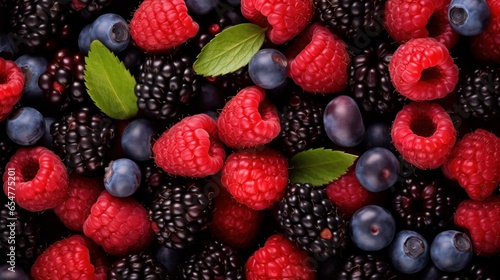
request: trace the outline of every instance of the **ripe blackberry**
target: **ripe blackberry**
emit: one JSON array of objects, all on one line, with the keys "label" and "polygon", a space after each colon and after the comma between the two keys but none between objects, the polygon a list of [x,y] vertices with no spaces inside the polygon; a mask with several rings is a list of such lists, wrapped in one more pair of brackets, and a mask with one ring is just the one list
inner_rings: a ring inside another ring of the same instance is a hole
[{"label": "ripe blackberry", "polygon": [[79,11],[84,18],[86,18],[96,14],[109,5],[110,5],[113,0],[72,0],[70,5],[71,9],[76,10],[74,11]]},{"label": "ripe blackberry", "polygon": [[130,254],[117,261],[113,263],[108,273],[108,279],[113,280],[120,280],[124,279],[131,280],[140,280],[144,279],[149,280],[167,280],[172,278],[167,275],[160,263],[148,252],[143,252],[139,254]]},{"label": "ripe blackberry", "polygon": [[134,197],[146,207],[150,206],[154,198],[155,194],[160,188],[162,186],[166,184],[168,180],[172,180],[172,177],[162,169],[155,164],[154,160],[149,160],[140,164],[141,172],[141,187],[134,193]]},{"label": "ripe blackberry", "polygon": [[315,188],[310,184],[301,184],[297,183],[288,186],[286,194],[279,203],[277,213],[277,219],[280,226],[284,231],[285,236],[304,250],[321,259],[325,259],[332,256],[338,256],[346,245],[347,239],[347,223],[342,212],[329,200],[324,189],[320,188]]},{"label": "ripe blackberry", "polygon": [[17,148],[17,145],[10,140],[6,133],[5,128],[4,122],[0,123],[0,179],[2,178],[5,166],[9,162],[10,158],[15,152]]},{"label": "ripe blackberry", "polygon": [[335,279],[341,280],[360,279],[397,279],[398,273],[384,256],[380,254],[363,252],[353,252],[345,259],[341,263]]},{"label": "ripe blackberry", "polygon": [[238,255],[237,251],[219,241],[214,240],[202,246],[204,247],[192,255],[181,265],[181,269],[182,279],[202,280],[203,279],[224,279],[229,280],[244,279],[244,263],[242,258]]},{"label": "ripe blackberry", "polygon": [[212,81],[225,93],[227,97],[233,96],[237,94],[241,90],[246,87],[250,86],[254,84],[250,77],[248,70],[248,66],[244,66],[234,72],[214,78]]},{"label": "ripe blackberry", "polygon": [[438,278],[433,278],[440,280],[494,280],[498,279],[499,274],[498,263],[498,256],[496,257],[485,258],[474,256],[471,262],[467,267],[462,270],[458,272],[452,273],[447,273],[441,272]]},{"label": "ripe blackberry", "polygon": [[74,169],[74,171],[81,175],[86,175],[104,170],[104,167],[108,165],[109,161],[109,153],[116,135],[115,126],[110,118],[87,107],[84,107],[63,117],[51,125],[51,134],[53,138],[53,143],[54,151],[58,154],[69,169]]}]

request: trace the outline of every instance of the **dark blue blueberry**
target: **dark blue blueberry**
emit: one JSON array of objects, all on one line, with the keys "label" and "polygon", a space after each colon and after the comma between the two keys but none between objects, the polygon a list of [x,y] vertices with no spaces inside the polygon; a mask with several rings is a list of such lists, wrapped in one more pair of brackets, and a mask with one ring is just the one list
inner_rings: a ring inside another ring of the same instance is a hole
[{"label": "dark blue blueberry", "polygon": [[90,31],[90,41],[98,40],[106,46],[107,48],[116,53],[118,53],[126,49],[130,41],[130,34],[129,27],[126,21],[120,16],[116,14],[111,13],[107,13],[100,16],[93,22]]},{"label": "dark blue blueberry", "polygon": [[214,10],[217,5],[219,5],[219,0],[187,0],[185,1],[187,8],[188,6],[189,11],[195,14],[201,15],[205,15],[209,13],[213,10]]},{"label": "dark blue blueberry", "polygon": [[395,269],[403,273],[410,274],[416,273],[422,270],[427,265],[429,258],[429,247],[425,238],[417,232],[409,230],[403,230],[397,233],[389,247],[389,257]]},{"label": "dark blue blueberry", "polygon": [[219,88],[214,85],[210,83],[203,83],[201,87],[200,102],[199,106],[201,111],[217,110],[222,108],[225,104],[225,97],[223,93]]},{"label": "dark blue blueberry", "polygon": [[355,169],[356,176],[359,182],[368,190],[374,192],[381,192],[393,186],[397,181],[400,168],[400,163],[394,154],[385,148],[377,147],[364,152],[357,162]]},{"label": "dark blue blueberry", "polygon": [[364,138],[365,128],[361,114],[358,105],[351,97],[345,95],[341,95],[331,100],[327,105],[324,111],[323,120],[326,133],[330,140],[337,145],[344,147],[353,147],[361,143]]},{"label": "dark blue blueberry", "polygon": [[255,85],[265,89],[271,89],[276,88],[283,84],[286,80],[289,66],[287,58],[279,51],[274,49],[261,49],[251,59],[248,66],[249,75]]},{"label": "dark blue blueberry", "polygon": [[490,10],[486,0],[452,0],[448,8],[448,17],[450,24],[455,31],[460,34],[466,36],[474,36],[479,34],[484,31],[488,24],[490,16]]},{"label": "dark blue blueberry", "polygon": [[382,122],[378,122],[370,125],[366,131],[364,142],[366,150],[376,147],[382,147],[388,149],[393,149],[392,141],[391,132],[389,124]]},{"label": "dark blue blueberry", "polygon": [[139,187],[141,180],[141,172],[139,166],[133,161],[129,159],[125,158],[122,158],[111,161],[105,169],[104,184],[107,191],[112,195],[116,197],[127,197],[133,194]]},{"label": "dark blue blueberry", "polygon": [[5,59],[9,60],[13,58],[15,54],[15,51],[12,40],[11,39],[8,35],[4,34],[0,34],[0,57]]},{"label": "dark blue blueberry", "polygon": [[81,53],[85,55],[89,52],[91,43],[92,41],[90,33],[92,26],[92,24],[88,24],[80,31],[78,39],[78,45]]},{"label": "dark blue blueberry", "polygon": [[176,275],[178,270],[178,266],[181,260],[181,254],[179,251],[164,246],[160,246],[157,251],[155,255],[157,259],[166,269],[169,275]]},{"label": "dark blue blueberry", "polygon": [[13,111],[6,121],[6,132],[9,138],[15,143],[19,145],[26,146],[32,145],[36,143],[43,135],[45,131],[45,124],[43,116],[39,111],[33,108],[29,107],[22,107]]},{"label": "dark blue blueberry", "polygon": [[350,223],[350,235],[354,244],[361,249],[367,251],[376,251],[384,248],[390,244],[395,234],[396,228],[395,221],[392,215],[385,208],[375,205],[368,205],[361,208],[353,214]]},{"label": "dark blue blueberry", "polygon": [[22,70],[25,77],[25,82],[23,90],[23,98],[32,99],[39,99],[43,98],[43,90],[39,86],[38,82],[40,75],[46,71],[48,63],[46,59],[42,57],[38,56],[34,56],[26,54],[21,56],[15,60],[16,65]]},{"label": "dark blue blueberry", "polygon": [[45,117],[44,120],[45,126],[45,130],[43,136],[40,140],[39,142],[40,144],[41,145],[49,149],[52,149],[53,145],[52,142],[53,138],[50,132],[50,127],[52,124],[52,123],[56,121],[56,119],[51,117]]},{"label": "dark blue blueberry", "polygon": [[27,273],[22,269],[18,266],[12,266],[9,264],[2,264],[0,267],[0,279],[5,280],[29,280],[31,279]]},{"label": "dark blue blueberry", "polygon": [[456,272],[465,268],[470,262],[473,256],[473,246],[469,237],[464,233],[453,230],[446,230],[435,236],[430,248],[430,257],[435,266],[441,270],[447,272]]},{"label": "dark blue blueberry", "polygon": [[152,150],[151,141],[154,135],[155,131],[151,122],[145,119],[135,119],[128,124],[125,129],[122,135],[121,140],[121,145],[126,155],[132,159],[138,161],[144,161],[152,158]]}]

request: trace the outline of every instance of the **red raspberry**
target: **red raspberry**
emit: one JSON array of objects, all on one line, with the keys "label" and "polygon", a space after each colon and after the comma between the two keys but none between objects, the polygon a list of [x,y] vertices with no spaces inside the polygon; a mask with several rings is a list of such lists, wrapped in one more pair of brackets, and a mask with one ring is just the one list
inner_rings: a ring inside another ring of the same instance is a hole
[{"label": "red raspberry", "polygon": [[223,144],[219,139],[216,122],[206,114],[199,114],[192,116],[186,117],[163,133],[153,146],[153,152],[155,161],[157,165],[170,174],[191,177],[203,177],[214,174],[220,171],[224,163],[225,156],[225,152]]},{"label": "red raspberry", "polygon": [[493,196],[483,201],[466,200],[461,202],[458,206],[454,216],[454,221],[457,226],[467,229],[468,232],[472,240],[474,250],[477,254],[486,256],[500,253],[500,196]]},{"label": "red raspberry", "polygon": [[83,227],[83,231],[87,237],[91,238],[95,242],[103,247],[106,252],[113,255],[120,256],[131,253],[137,253],[145,249],[153,239],[154,234],[148,218],[146,209],[140,204],[132,198],[118,198],[111,195],[106,191],[103,191],[91,209],[91,213],[84,223]]},{"label": "red raspberry", "polygon": [[23,73],[17,66],[14,62],[9,60],[5,60],[0,57],[0,121],[5,120],[9,114],[13,109],[14,105],[19,101],[22,95],[22,91],[24,86],[25,78]]},{"label": "red raspberry", "polygon": [[497,186],[500,181],[500,141],[494,134],[482,129],[478,129],[473,132],[464,135],[454,148],[447,161],[443,166],[443,173],[450,177],[458,180],[459,184],[465,189],[471,199],[476,200],[483,200],[492,195]]},{"label": "red raspberry", "polygon": [[90,279],[103,280],[107,279],[107,274],[108,266],[106,257],[99,247],[86,238],[80,235],[73,235],[73,236],[55,243],[45,250],[43,254],[38,257],[31,269],[32,277],[36,280],[65,279],[69,280],[73,279],[77,280]]},{"label": "red raspberry", "polygon": [[142,2],[134,14],[130,24],[130,33],[137,46],[149,53],[155,53],[164,52],[182,44],[197,34],[199,27],[188,14],[188,10],[184,0],[148,0]]},{"label": "red raspberry", "polygon": [[305,280],[310,280],[315,279],[315,273],[311,264],[310,258],[307,253],[303,251],[278,233],[269,237],[263,247],[257,250],[248,260],[246,264],[246,276],[247,280],[280,280],[284,279]]},{"label": "red raspberry", "polygon": [[456,131],[450,117],[440,105],[434,103],[422,102],[413,102],[404,106],[402,110],[397,114],[391,130],[391,134],[394,145],[406,161],[421,169],[432,169],[437,168],[445,162],[447,157],[451,152],[456,141]]},{"label": "red raspberry", "polygon": [[218,121],[219,137],[226,145],[232,148],[248,148],[269,143],[280,133],[280,121],[277,110],[273,104],[267,99],[264,90],[256,86],[252,86],[243,89],[226,104],[219,115]]},{"label": "red raspberry", "polygon": [[344,90],[347,86],[348,75],[347,70],[350,60],[345,43],[338,37],[330,32],[327,28],[317,24],[312,24],[306,31],[302,33],[296,41],[290,47],[285,54],[289,60],[289,77],[305,91],[313,93],[335,93]]},{"label": "red raspberry", "polygon": [[64,224],[68,228],[75,231],[83,231],[83,225],[85,221],[90,214],[91,207],[95,202],[104,188],[102,179],[96,178],[90,178],[81,176],[73,172],[69,177],[69,195],[67,199],[53,209],[56,214]]},{"label": "red raspberry", "polygon": [[430,100],[442,98],[453,91],[458,81],[458,74],[459,70],[445,46],[434,39],[430,38],[421,38],[417,39],[413,39],[398,48],[394,54],[389,64],[389,72],[395,89],[408,98],[415,101]]},{"label": "red raspberry", "polygon": [[262,150],[245,150],[233,153],[227,159],[222,171],[221,179],[222,183],[237,201],[255,210],[261,210],[271,206],[282,198],[285,192],[288,181],[288,163],[286,158],[278,152],[267,148]]},{"label": "red raspberry", "polygon": [[[66,168],[59,157],[49,150],[43,147],[30,147],[28,148],[20,148],[11,158],[5,167],[6,172],[4,172],[3,177],[4,184],[3,189],[6,195],[13,198],[19,206],[33,212],[40,211],[53,208],[60,204],[66,199],[68,190],[68,176]],[[12,177],[11,169],[15,173]]]},{"label": "red raspberry", "polygon": [[313,1],[309,0],[241,0],[241,11],[244,17],[256,24],[262,27],[270,27],[267,31],[267,37],[275,44],[281,44],[285,43],[293,38],[297,35],[308,25],[314,14],[314,10]]},{"label": "red raspberry", "polygon": [[485,63],[500,63],[500,0],[486,0],[490,9],[490,17],[488,25],[485,30],[478,35],[471,38],[470,42],[471,44],[471,51],[475,57]]}]

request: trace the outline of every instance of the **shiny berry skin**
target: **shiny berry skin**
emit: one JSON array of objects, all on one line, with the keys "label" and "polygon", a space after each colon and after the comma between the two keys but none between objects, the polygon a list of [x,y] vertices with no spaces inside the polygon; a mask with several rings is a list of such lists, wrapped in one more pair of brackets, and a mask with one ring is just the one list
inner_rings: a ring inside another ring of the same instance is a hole
[{"label": "shiny berry skin", "polygon": [[435,266],[441,270],[447,272],[457,272],[465,268],[470,262],[473,256],[473,247],[472,242],[466,234],[455,230],[447,230],[438,234],[434,239],[430,247],[430,257]]},{"label": "shiny berry skin", "polygon": [[153,125],[150,121],[146,119],[139,118],[130,122],[125,128],[121,137],[121,146],[125,153],[130,159],[138,161],[144,161],[152,158],[152,146],[151,142],[155,132]]},{"label": "shiny berry skin", "polygon": [[198,15],[205,15],[211,12],[219,4],[219,0],[186,0],[186,5],[188,9],[188,11]]},{"label": "shiny berry skin", "polygon": [[104,185],[107,191],[112,195],[116,197],[127,197],[131,195],[138,189],[141,182],[141,171],[138,165],[133,161],[129,159],[125,158],[122,158],[111,161],[110,164],[105,169]]},{"label": "shiny berry skin", "polygon": [[16,65],[20,68],[23,73],[25,77],[25,82],[23,90],[23,98],[34,99],[38,99],[43,98],[43,93],[42,89],[38,86],[38,80],[41,74],[45,72],[47,67],[48,63],[46,59],[40,56],[35,56],[26,54],[21,56],[15,60]]},{"label": "shiny berry skin", "polygon": [[350,221],[350,235],[353,242],[360,249],[367,251],[377,251],[386,247],[390,244],[394,237],[396,230],[396,225],[393,216],[383,207],[376,205],[367,205],[355,212]]},{"label": "shiny berry skin", "polygon": [[429,260],[429,247],[425,238],[415,231],[407,230],[402,230],[396,234],[393,241],[389,247],[389,257],[395,269],[403,273],[410,274],[421,271],[427,264]]},{"label": "shiny berry skin", "polygon": [[394,154],[385,148],[377,147],[369,150],[362,154],[362,155],[357,162],[356,167],[356,176],[360,183],[369,191],[376,192],[384,191],[394,185],[397,181],[400,168],[400,163]]},{"label": "shiny berry skin", "polygon": [[92,24],[88,24],[80,31],[78,39],[78,43],[79,49],[82,54],[87,54],[90,48],[91,42],[92,42],[91,35]]},{"label": "shiny berry skin", "polygon": [[448,8],[448,17],[451,27],[458,33],[465,36],[474,36],[480,34],[487,27],[490,16],[490,10],[486,0],[452,0]]},{"label": "shiny berry skin", "polygon": [[387,123],[382,122],[378,122],[370,125],[367,129],[365,134],[364,143],[365,149],[370,149],[376,147],[380,147],[388,149],[394,149],[394,147],[391,142],[392,142],[390,127]]},{"label": "shiny berry skin", "polygon": [[13,272],[11,269],[8,269],[12,267],[11,265],[7,263],[0,266],[0,279],[7,280],[29,280],[31,279],[27,273],[21,268],[16,266]]},{"label": "shiny berry skin", "polygon": [[159,247],[156,252],[155,256],[157,260],[161,263],[168,273],[173,275],[173,274],[177,273],[178,267],[178,265],[182,259],[181,251],[163,246],[159,246]]},{"label": "shiny berry skin", "polygon": [[288,60],[282,53],[274,49],[260,49],[251,59],[248,66],[250,78],[258,86],[265,89],[273,89],[278,87],[284,83],[287,77],[288,67]]},{"label": "shiny berry skin", "polygon": [[93,22],[90,31],[90,41],[97,40],[104,44],[107,48],[116,53],[123,51],[128,45],[130,41],[130,33],[128,23],[120,16],[116,14],[111,13],[107,13],[100,16]]},{"label": "shiny berry skin", "polygon": [[342,147],[353,147],[362,142],[365,132],[365,128],[359,108],[356,102],[351,97],[344,95],[336,97],[329,102],[324,110],[323,119],[325,130],[329,139],[334,143]]},{"label": "shiny berry skin", "polygon": [[29,107],[21,107],[13,112],[6,121],[6,131],[9,138],[15,143],[19,145],[26,146],[32,145],[36,143],[44,134],[45,130],[45,125],[43,115],[37,110],[33,108]]},{"label": "shiny berry skin", "polygon": [[51,117],[44,117],[45,130],[43,135],[41,139],[40,139],[38,143],[43,146],[47,148],[52,150],[53,144],[53,138],[50,132],[50,128],[52,124],[53,123],[57,120],[56,119]]}]

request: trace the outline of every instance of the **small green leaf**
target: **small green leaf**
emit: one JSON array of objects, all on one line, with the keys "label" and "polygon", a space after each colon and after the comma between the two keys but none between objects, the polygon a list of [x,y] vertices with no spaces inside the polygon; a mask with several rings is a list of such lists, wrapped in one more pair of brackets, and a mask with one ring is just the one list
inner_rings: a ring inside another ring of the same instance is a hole
[{"label": "small green leaf", "polygon": [[204,46],[193,66],[193,68],[197,74],[205,76],[215,76],[222,75],[233,72],[248,64],[253,55],[258,52],[264,41],[266,28],[262,28],[257,25],[249,23],[243,23],[227,28],[215,36],[208,44]]},{"label": "small green leaf", "polygon": [[291,169],[289,175],[291,183],[310,183],[315,186],[321,186],[330,183],[346,173],[348,169],[354,162],[357,156],[339,151],[330,150],[330,149],[319,148],[317,149],[312,149],[298,153],[290,159],[290,165]]},{"label": "small green leaf", "polygon": [[137,105],[137,97],[135,96],[134,89],[136,82],[134,78],[119,59],[98,40],[94,40],[91,45],[89,53],[85,58],[86,68],[84,72],[85,83],[89,95],[99,109],[111,118],[123,120],[131,118],[135,116],[138,110]]}]

